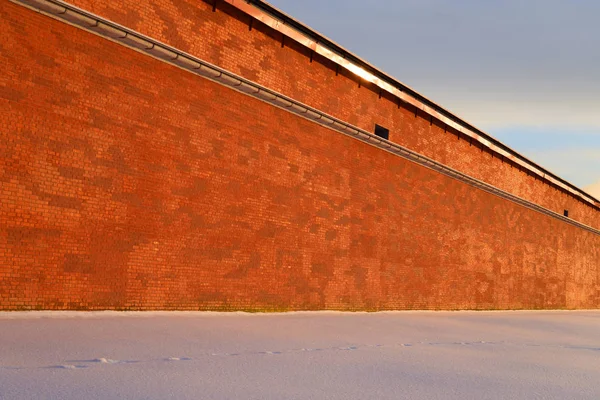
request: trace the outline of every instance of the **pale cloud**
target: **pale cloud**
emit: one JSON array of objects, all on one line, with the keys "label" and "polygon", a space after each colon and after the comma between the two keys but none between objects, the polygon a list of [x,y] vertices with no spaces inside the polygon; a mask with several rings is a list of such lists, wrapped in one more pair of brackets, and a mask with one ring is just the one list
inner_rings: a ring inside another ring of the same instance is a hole
[{"label": "pale cloud", "polygon": [[469,93],[453,92],[449,90],[445,92],[438,89],[435,96],[436,102],[484,131],[490,131],[513,126],[529,127],[584,131],[588,133],[600,136],[600,98],[588,101],[584,101],[575,94],[563,94],[562,98],[556,97],[540,98],[539,95],[530,95],[524,94],[520,96],[517,92],[512,96],[501,94],[491,88],[487,91],[478,92],[474,90]]},{"label": "pale cloud", "polygon": [[595,197],[597,198],[595,199],[600,199],[600,181],[599,181],[594,184],[584,187],[584,190],[591,195]]},{"label": "pale cloud", "polygon": [[585,186],[591,183],[596,182],[600,179],[600,147],[595,148],[567,148],[557,149],[535,150],[526,153],[529,157],[552,172],[577,185]]}]

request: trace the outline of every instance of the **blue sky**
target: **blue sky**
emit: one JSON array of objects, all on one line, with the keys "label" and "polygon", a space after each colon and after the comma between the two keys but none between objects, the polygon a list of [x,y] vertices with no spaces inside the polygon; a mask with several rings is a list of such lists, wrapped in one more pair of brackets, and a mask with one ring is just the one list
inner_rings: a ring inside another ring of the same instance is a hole
[{"label": "blue sky", "polygon": [[600,27],[596,20],[600,12],[600,2],[595,0],[341,0],[269,0],[272,4],[295,17],[493,136],[567,180],[600,197],[600,53],[598,46]]}]

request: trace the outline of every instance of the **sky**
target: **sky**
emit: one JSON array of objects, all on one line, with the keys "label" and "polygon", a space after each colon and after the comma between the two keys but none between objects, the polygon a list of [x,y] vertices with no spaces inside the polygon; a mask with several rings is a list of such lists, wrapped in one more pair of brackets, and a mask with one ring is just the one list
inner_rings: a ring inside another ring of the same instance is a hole
[{"label": "sky", "polygon": [[556,174],[600,198],[600,51],[598,47],[600,4],[597,0],[348,0],[270,0],[270,3],[310,26],[367,61]]}]

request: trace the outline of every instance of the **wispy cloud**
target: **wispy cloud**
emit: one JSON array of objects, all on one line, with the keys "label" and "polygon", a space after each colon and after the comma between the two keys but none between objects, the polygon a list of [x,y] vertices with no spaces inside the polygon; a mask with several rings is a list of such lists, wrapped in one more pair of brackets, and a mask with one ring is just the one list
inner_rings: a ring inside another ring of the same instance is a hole
[{"label": "wispy cloud", "polygon": [[600,97],[586,102],[575,94],[562,93],[558,92],[551,97],[543,98],[541,94],[525,94],[519,97],[516,95],[512,96],[494,91],[491,86],[482,91],[474,90],[468,93],[438,91],[433,97],[439,103],[449,105],[450,110],[481,128],[487,131],[492,131],[516,126],[525,127],[570,130],[574,130],[592,135],[600,135]]},{"label": "wispy cloud", "polygon": [[598,199],[600,199],[600,181],[596,182],[596,183],[585,187],[584,190],[585,190],[591,195],[597,198]]},{"label": "wispy cloud", "polygon": [[597,181],[599,176],[600,156],[600,147],[591,149],[583,148],[572,148],[548,150],[536,150],[530,152],[530,157],[553,172],[557,173],[560,171],[560,175],[564,178],[580,186],[584,186]]},{"label": "wispy cloud", "polygon": [[600,140],[599,129],[584,130],[535,127],[522,126],[498,128],[492,131],[494,136],[542,166],[576,185],[581,186],[592,184],[600,179]]}]

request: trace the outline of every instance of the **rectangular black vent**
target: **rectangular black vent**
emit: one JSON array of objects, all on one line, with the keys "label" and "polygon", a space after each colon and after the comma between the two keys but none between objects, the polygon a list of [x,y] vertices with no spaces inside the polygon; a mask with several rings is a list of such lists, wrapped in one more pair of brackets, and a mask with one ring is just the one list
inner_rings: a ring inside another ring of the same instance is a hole
[{"label": "rectangular black vent", "polygon": [[389,129],[387,129],[383,127],[376,124],[375,127],[375,135],[387,140],[389,139]]},{"label": "rectangular black vent", "polygon": [[569,211],[565,209],[564,212],[564,216],[567,217],[569,216]]}]

